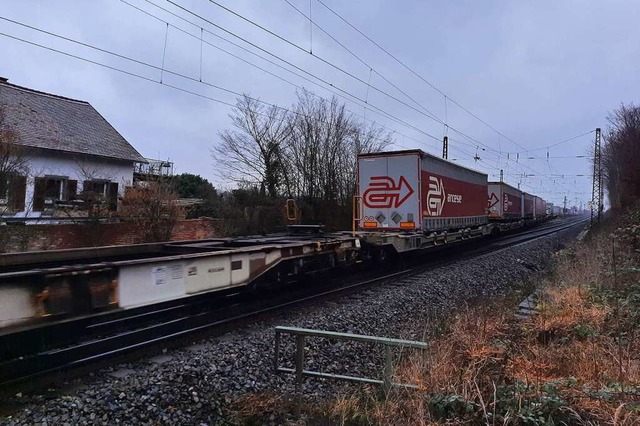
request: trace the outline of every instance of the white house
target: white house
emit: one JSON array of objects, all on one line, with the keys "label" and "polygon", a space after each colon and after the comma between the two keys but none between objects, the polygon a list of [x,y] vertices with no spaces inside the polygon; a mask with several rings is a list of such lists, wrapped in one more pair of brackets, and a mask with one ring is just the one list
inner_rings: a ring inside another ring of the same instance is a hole
[{"label": "white house", "polygon": [[134,163],[146,163],[146,159],[124,139],[88,102],[46,93],[11,84],[6,79],[0,78],[0,131],[14,133],[19,154],[24,160],[25,167],[19,172],[0,173],[0,215],[16,217],[43,217],[61,216],[60,211],[81,211],[87,204],[88,196],[101,198],[111,211],[117,209],[117,198],[123,195],[125,186],[133,182]]}]

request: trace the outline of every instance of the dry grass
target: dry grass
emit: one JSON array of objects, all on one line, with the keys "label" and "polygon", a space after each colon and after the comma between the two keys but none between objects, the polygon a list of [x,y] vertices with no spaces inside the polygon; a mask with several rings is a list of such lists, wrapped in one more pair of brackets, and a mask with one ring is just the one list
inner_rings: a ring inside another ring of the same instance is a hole
[{"label": "dry grass", "polygon": [[[637,336],[640,326],[640,275],[637,271],[637,253],[625,247],[623,239],[617,240],[616,263],[613,262],[612,239],[602,238],[588,243],[576,245],[558,255],[555,273],[538,286],[541,294],[540,314],[525,320],[515,320],[513,301],[487,308],[468,309],[452,317],[447,333],[432,342],[430,351],[421,356],[415,356],[397,368],[398,381],[417,383],[422,392],[398,392],[385,400],[363,403],[362,397],[349,398],[349,413],[366,411],[371,424],[601,424],[623,425],[640,424],[640,345]],[[340,424],[350,424],[344,414],[344,405],[335,403],[333,414]]]}]

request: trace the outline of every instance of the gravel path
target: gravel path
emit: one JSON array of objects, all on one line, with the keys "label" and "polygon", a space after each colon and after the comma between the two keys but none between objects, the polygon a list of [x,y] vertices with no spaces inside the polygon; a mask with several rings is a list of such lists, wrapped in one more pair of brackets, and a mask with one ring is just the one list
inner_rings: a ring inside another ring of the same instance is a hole
[{"label": "gravel path", "polygon": [[[465,301],[501,294],[532,274],[548,267],[551,254],[579,232],[577,228],[518,246],[440,267],[378,288],[309,307],[300,308],[267,322],[254,324],[246,329],[201,342],[193,347],[169,351],[164,357],[117,366],[112,370],[98,372],[84,380],[84,385],[46,395],[16,395],[13,402],[24,404],[23,408],[12,416],[0,420],[3,425],[185,424],[190,425],[211,425],[223,422],[225,404],[246,393],[263,391],[281,393],[293,392],[292,377],[273,374],[272,362],[275,324],[381,336],[421,340],[425,322],[434,315],[442,315]],[[352,374],[356,373],[379,377],[380,361],[377,350],[366,346],[312,339],[307,345],[305,368]],[[339,385],[329,381],[306,380],[304,394],[311,397],[323,397],[331,395]],[[119,379],[108,374],[121,369],[133,370]],[[292,359],[292,341],[283,341],[283,347],[288,349],[288,359]]]}]

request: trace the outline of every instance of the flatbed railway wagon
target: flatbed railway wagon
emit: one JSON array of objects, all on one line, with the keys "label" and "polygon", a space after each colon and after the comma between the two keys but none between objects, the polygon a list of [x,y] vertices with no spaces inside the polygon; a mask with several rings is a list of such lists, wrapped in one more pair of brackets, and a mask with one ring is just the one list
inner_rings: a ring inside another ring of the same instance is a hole
[{"label": "flatbed railway wagon", "polygon": [[323,233],[320,227],[291,226],[287,234],[187,241],[7,254],[0,255],[0,334],[15,327],[35,325],[47,318],[53,320],[91,314],[114,309],[128,309],[185,299],[193,296],[230,290],[237,291],[266,285],[270,286],[299,280],[303,277],[357,262],[360,240],[348,233],[337,234]]},{"label": "flatbed railway wagon", "polygon": [[362,154],[358,156],[358,184],[360,203],[356,218],[363,242],[383,252],[391,249],[398,253],[414,250],[482,235],[488,234],[487,197],[487,175],[461,166],[419,150],[406,150],[389,152]]}]

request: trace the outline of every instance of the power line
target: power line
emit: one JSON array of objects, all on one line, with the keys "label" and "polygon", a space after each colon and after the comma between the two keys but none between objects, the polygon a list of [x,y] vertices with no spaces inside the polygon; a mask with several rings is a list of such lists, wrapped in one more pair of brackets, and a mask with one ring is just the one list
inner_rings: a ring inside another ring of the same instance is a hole
[{"label": "power line", "polygon": [[[168,22],[147,11],[136,6],[130,3],[125,0],[121,0],[121,2],[165,24],[169,25],[173,28],[205,44],[223,52],[276,78],[304,91],[304,87],[296,84],[285,78],[249,61],[221,47],[202,39],[186,30]],[[285,67],[246,48],[207,30],[203,29],[196,24],[172,13],[168,10],[167,12],[200,29],[229,43],[236,47],[302,79],[334,94],[350,102],[356,103],[360,99],[347,93],[348,96],[343,95]],[[435,140],[439,140],[435,136],[431,135],[412,125],[387,112],[374,105],[367,103],[376,113],[397,123],[413,129]],[[368,121],[376,124],[394,133],[399,134],[416,142],[421,143],[425,142],[383,125],[373,120],[368,119],[364,116],[351,110],[347,109],[347,111],[356,116],[361,117],[364,121]],[[308,92],[321,99],[327,100],[327,99],[312,92]]]},{"label": "power line", "polygon": [[[349,53],[366,66],[373,70],[372,67],[349,49],[342,43],[330,34],[319,25],[301,11],[288,0],[283,0],[304,17],[309,20],[317,27],[327,35]],[[391,82],[385,77],[377,73],[379,75],[386,81],[403,94],[415,103],[421,106],[419,103]],[[467,135],[463,132],[454,128],[453,130],[465,137],[477,143],[493,150],[494,149]],[[445,134],[449,127],[447,123],[438,118],[438,121],[445,125]],[[447,95],[443,92],[436,88],[444,97],[445,101],[445,112],[446,108]],[[345,20],[346,22],[360,33],[364,35],[363,33]],[[378,47],[384,50],[387,54],[392,55],[376,43],[374,42]],[[490,126],[488,126],[498,133],[499,137],[502,134]],[[343,18],[336,14],[336,12],[331,9],[329,10],[344,20]],[[453,100],[452,101],[464,109],[463,107]],[[423,107],[428,113],[430,111]],[[371,42],[372,40],[365,35]],[[500,154],[500,150],[496,152]],[[214,3],[218,4],[212,0],[211,0]],[[489,124],[482,122],[486,125]],[[477,117],[478,120],[482,121]],[[468,110],[467,112],[471,114]],[[503,137],[507,136],[502,135]],[[394,57],[394,59],[398,59]]]},{"label": "power line", "polygon": [[519,144],[503,134],[492,126],[470,111],[454,99],[449,96],[410,67],[359,29],[345,18],[329,7],[321,0],[317,0],[319,3],[361,35],[380,49],[386,54],[429,86],[451,102],[463,110],[499,135],[519,146]]},{"label": "power line", "polygon": [[[213,0],[208,0],[213,4],[245,21],[278,38],[279,39],[287,41],[289,44],[306,53],[308,53],[305,49],[277,34],[252,20],[220,4]],[[358,59],[366,66],[368,66],[368,64],[362,60],[336,39],[325,31],[317,24],[315,25],[328,35],[335,41]],[[440,119],[438,117],[434,118],[417,110],[404,102],[400,101],[396,98],[392,97],[393,99],[428,117],[442,124],[446,124]],[[472,138],[461,131],[449,126],[447,126],[458,133],[472,139],[479,144],[491,149],[493,149],[485,144]],[[199,17],[204,20],[207,21],[207,20],[181,6],[177,5],[171,0],[166,0],[170,3],[175,5],[185,11]],[[331,65],[344,72],[348,75],[365,84],[365,82],[352,74],[332,64]],[[306,18],[309,19],[306,15],[286,0],[284,0]],[[316,55],[312,55],[324,62],[326,61]],[[371,86],[376,90],[381,91],[374,86]],[[428,135],[437,140],[440,140],[430,135]],[[412,100],[417,103],[418,102],[409,97]]]},{"label": "power line", "polygon": [[358,33],[369,41],[402,66],[444,97],[446,102],[447,99],[500,136],[501,136],[526,151],[528,151],[526,148],[511,138],[505,135],[497,129],[462,105],[457,101],[449,96],[410,67],[354,25],[334,10],[328,6],[321,0],[317,0],[320,4]]},{"label": "power line", "polygon": [[[0,16],[0,19],[58,38],[86,47],[141,65],[157,70],[162,70],[169,74],[217,89],[231,93],[237,96],[245,96],[249,99],[299,116],[308,117],[300,112],[276,105],[220,86],[211,84],[192,77],[153,65],[118,53],[67,37],[63,36],[6,18]],[[0,32],[0,35],[12,39],[19,41],[79,60],[96,65],[153,83],[165,86],[193,95],[229,106],[236,107],[236,105],[225,101],[169,84],[161,80],[160,81],[120,68],[57,49],[37,43],[4,33]],[[258,112],[259,115],[270,117],[268,114]]]},{"label": "power line", "polygon": [[66,52],[47,46],[27,40],[1,32],[0,31],[0,36],[2,36],[18,41],[50,51],[72,58],[108,69],[153,83],[168,87],[179,91],[203,98],[232,107],[237,105],[222,100],[205,95],[172,85],[165,82],[161,83],[158,81],[148,77],[113,66],[96,61]]},{"label": "power line", "polygon": [[574,140],[590,134],[595,132],[595,130],[591,130],[589,131],[581,134],[561,141],[556,143],[554,143],[545,147],[531,149],[531,150],[528,151],[535,151],[548,149],[557,146]]},{"label": "power line", "polygon": [[444,96],[446,96],[443,92],[431,83],[422,77],[412,69],[372,39],[336,12],[320,0],[317,0],[320,4],[326,8],[336,16],[348,25],[357,32],[368,40],[401,65],[421,79],[427,84],[435,90]]},{"label": "power line", "polygon": [[[200,81],[196,78],[155,65],[124,55],[102,48],[51,32],[0,16],[1,19],[54,37],[108,54],[116,57],[125,60],[147,67],[198,83],[203,84],[216,89],[230,93],[237,96],[245,96],[244,94],[221,86],[206,82]],[[249,98],[264,104],[287,110],[286,108],[277,106],[261,100],[247,96]],[[81,59],[80,57],[50,48],[58,53],[64,53],[77,59]],[[3,35],[22,41],[27,41],[1,33]],[[30,43],[42,47],[47,47],[34,43]],[[101,63],[95,62],[96,64],[108,66]],[[90,62],[87,58],[82,58]],[[158,82],[162,84],[162,79]]]},{"label": "power line", "polygon": [[[166,0],[167,2],[184,11],[243,41],[264,52],[272,56],[277,57],[276,55],[252,42],[251,42],[229,30],[176,3],[172,0]],[[306,54],[310,54],[304,48],[298,45],[255,22],[218,3],[213,0],[208,0],[213,4],[255,26],[273,36],[300,50]],[[442,123],[439,119],[433,117],[379,88],[371,84],[371,88],[381,94],[403,105],[432,120]],[[361,83],[366,86],[368,85],[366,81],[356,76],[352,73],[329,61],[315,54],[311,54],[311,56]],[[306,73],[308,72],[286,61],[289,64]]]},{"label": "power line", "polygon": [[[250,41],[199,15],[169,0],[165,0],[174,5],[182,10],[240,40],[272,57],[308,75],[337,90],[362,102],[364,101],[357,96],[322,78],[265,49]],[[158,5],[150,0],[143,0],[148,3],[186,22],[201,28],[200,26]],[[407,123],[395,117],[395,121],[399,120],[405,125],[435,140],[440,139]],[[433,119],[422,112],[399,100],[397,101],[402,103],[428,118]],[[390,117],[394,117],[386,111],[374,106],[374,107]],[[210,31],[206,32],[220,38],[220,36]],[[381,90],[373,86],[369,86],[378,91]],[[130,4],[123,0],[124,4]],[[223,38],[222,39],[228,42],[229,41]],[[255,54],[253,51],[249,53]],[[370,106],[374,105],[366,103]],[[393,97],[393,99],[398,99]]]},{"label": "power line", "polygon": [[[242,95],[237,92],[223,87],[200,81],[195,78],[168,70],[164,70],[164,67],[159,67],[155,65],[146,63],[142,61],[85,43],[62,36],[24,24],[24,26],[37,31],[41,31],[49,35],[61,38],[67,41],[79,44],[132,62],[158,70],[165,71],[170,74],[199,83],[240,96]],[[36,46],[43,48],[97,65],[149,81],[165,85],[172,88],[233,107],[233,104],[198,93],[167,84],[163,84],[163,81],[158,82],[147,77],[95,61],[45,46],[5,34],[2,35]],[[268,105],[298,114],[297,112],[249,97],[263,104]],[[18,25],[23,25],[13,20],[3,18]],[[438,141],[439,139],[431,135],[427,135]],[[421,130],[414,127],[417,131]],[[490,169],[492,167],[487,165]]]},{"label": "power line", "polygon": [[442,120],[436,115],[421,104],[379,72],[332,35],[316,22],[311,19],[311,16],[308,16],[294,5],[288,0],[283,0],[289,5],[306,19],[307,19],[315,26],[351,55],[390,85],[421,108],[426,112],[431,115],[433,119],[441,122]]}]

